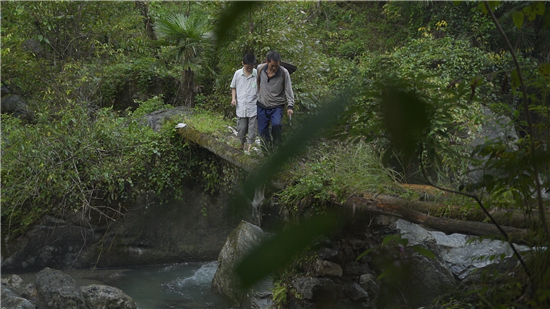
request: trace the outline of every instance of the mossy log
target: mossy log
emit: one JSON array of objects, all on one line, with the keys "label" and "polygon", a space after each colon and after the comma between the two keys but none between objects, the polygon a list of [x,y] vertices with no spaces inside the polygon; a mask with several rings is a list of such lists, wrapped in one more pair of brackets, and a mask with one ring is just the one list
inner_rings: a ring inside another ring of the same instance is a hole
[{"label": "mossy log", "polygon": [[[413,223],[419,224],[425,227],[444,232],[445,234],[457,233],[480,236],[503,236],[494,224],[481,222],[461,220],[441,217],[434,217],[401,205],[394,200],[390,204],[381,199],[373,198],[373,196],[367,194],[365,195],[356,195],[349,197],[346,201],[342,203],[343,206],[350,209],[354,212],[365,211],[372,213],[391,216],[403,219]],[[507,226],[500,226],[508,235],[510,241],[520,243],[525,243],[528,235],[528,230]]]},{"label": "mossy log", "polygon": [[181,128],[177,131],[187,140],[195,143],[202,147],[207,149],[221,158],[242,169],[248,172],[251,172],[260,165],[259,161],[243,153],[244,152],[217,140],[216,138],[207,134],[201,132],[188,126]]}]

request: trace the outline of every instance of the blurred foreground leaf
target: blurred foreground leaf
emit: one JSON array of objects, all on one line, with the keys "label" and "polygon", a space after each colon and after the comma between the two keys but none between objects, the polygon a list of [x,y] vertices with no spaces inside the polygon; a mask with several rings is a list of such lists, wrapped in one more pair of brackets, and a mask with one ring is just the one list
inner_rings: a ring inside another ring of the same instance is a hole
[{"label": "blurred foreground leaf", "polygon": [[291,261],[296,255],[304,250],[315,238],[328,233],[334,230],[341,225],[344,221],[343,217],[333,214],[331,215],[319,215],[305,220],[298,224],[285,229],[283,232],[264,242],[256,249],[244,258],[235,269],[236,273],[240,278],[243,289],[250,287],[260,280],[271,274],[276,270],[284,266]]},{"label": "blurred foreground leaf", "polygon": [[382,98],[382,102],[383,123],[390,136],[393,147],[401,151],[404,155],[409,156],[416,150],[418,144],[427,132],[430,126],[430,120],[428,110],[428,104],[422,100],[412,91],[405,91],[392,87],[387,87],[384,91]]},{"label": "blurred foreground leaf", "polygon": [[240,19],[242,15],[243,16],[249,11],[261,3],[258,1],[233,1],[228,4],[228,8],[221,13],[219,17],[219,22],[215,30],[215,35],[218,40],[218,44],[223,44],[227,37],[228,32],[237,24],[235,21]]}]

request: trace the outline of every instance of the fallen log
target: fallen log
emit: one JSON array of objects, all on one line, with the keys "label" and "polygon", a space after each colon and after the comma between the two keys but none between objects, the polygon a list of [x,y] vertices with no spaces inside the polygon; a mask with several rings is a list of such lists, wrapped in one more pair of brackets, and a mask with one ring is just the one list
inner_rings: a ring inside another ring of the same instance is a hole
[{"label": "fallen log", "polygon": [[[479,207],[465,211],[462,206],[449,205],[441,203],[411,200],[393,196],[380,194],[366,194],[366,197],[373,199],[386,204],[390,204],[421,212],[428,215],[441,216],[443,212],[447,212],[447,216],[458,217],[463,220],[483,222],[489,220],[489,219]],[[522,213],[515,211],[508,211],[497,209],[490,209],[489,211],[495,220],[500,224],[523,229],[532,227],[533,224],[538,221],[538,214],[534,213],[529,217]]]},{"label": "fallen log", "polygon": [[[340,205],[350,208],[354,212],[365,211],[371,213],[396,217],[436,230],[441,231],[447,234],[457,233],[480,236],[503,236],[494,224],[480,222],[460,220],[441,217],[434,217],[408,208],[393,204],[389,204],[373,198],[368,195],[353,195]],[[510,241],[517,243],[527,243],[528,230],[505,226],[501,226],[508,235]]]}]

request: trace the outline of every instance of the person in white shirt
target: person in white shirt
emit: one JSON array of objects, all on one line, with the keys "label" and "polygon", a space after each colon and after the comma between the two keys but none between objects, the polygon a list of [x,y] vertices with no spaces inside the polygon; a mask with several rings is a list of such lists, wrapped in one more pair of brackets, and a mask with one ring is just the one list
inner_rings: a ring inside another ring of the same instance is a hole
[{"label": "person in white shirt", "polygon": [[[237,137],[241,143],[241,148],[246,154],[250,153],[251,147],[255,140],[258,128],[257,121],[257,109],[256,105],[257,99],[257,71],[254,67],[256,60],[255,54],[248,53],[243,58],[242,63],[243,67],[235,72],[230,86],[232,98],[231,105],[236,106],[237,124]],[[245,148],[245,141],[247,145]]]}]

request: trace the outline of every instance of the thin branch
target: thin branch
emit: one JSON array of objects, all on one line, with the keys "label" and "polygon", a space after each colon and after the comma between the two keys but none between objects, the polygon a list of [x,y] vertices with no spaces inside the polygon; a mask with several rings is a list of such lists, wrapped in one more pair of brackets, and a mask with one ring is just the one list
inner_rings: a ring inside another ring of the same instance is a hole
[{"label": "thin branch", "polygon": [[529,140],[531,151],[530,153],[533,160],[533,174],[534,174],[539,210],[540,221],[546,234],[546,238],[550,241],[550,231],[546,219],[542,200],[541,187],[538,171],[536,164],[534,133],[533,125],[529,108],[527,93],[527,89],[525,85],[520,65],[510,42],[493,12],[490,7],[487,1],[484,1],[484,3],[502,37],[504,38],[516,66],[521,85],[523,96],[523,101],[524,111],[528,125],[529,135]]},{"label": "thin branch", "polygon": [[480,207],[485,214],[497,228],[504,237],[508,243],[521,264],[530,279],[531,275],[526,265],[518,251],[517,251],[508,234],[497,222],[484,206],[481,201],[477,195],[470,194],[458,191],[447,189],[434,184],[430,181],[426,174],[422,157],[420,160],[422,175],[429,185],[434,187],[440,190],[455,194],[462,195],[474,199]]}]

